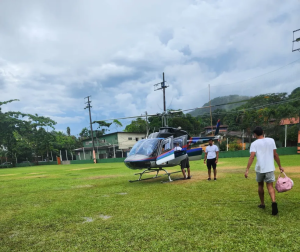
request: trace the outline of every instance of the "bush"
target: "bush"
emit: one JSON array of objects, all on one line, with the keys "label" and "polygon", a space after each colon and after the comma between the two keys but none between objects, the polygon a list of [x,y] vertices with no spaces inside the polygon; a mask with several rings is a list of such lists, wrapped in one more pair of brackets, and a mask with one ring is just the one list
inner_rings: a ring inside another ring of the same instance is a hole
[{"label": "bush", "polygon": [[222,151],[226,151],[227,149],[227,145],[226,141],[222,141],[219,146],[219,150]]},{"label": "bush", "polygon": [[238,143],[235,141],[229,144],[229,151],[233,151],[242,150],[242,146]]}]

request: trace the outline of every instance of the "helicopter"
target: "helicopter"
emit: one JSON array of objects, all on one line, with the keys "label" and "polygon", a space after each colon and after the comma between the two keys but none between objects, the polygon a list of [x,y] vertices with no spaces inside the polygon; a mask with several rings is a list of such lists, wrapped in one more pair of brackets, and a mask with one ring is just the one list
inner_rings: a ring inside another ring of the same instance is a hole
[{"label": "helicopter", "polygon": [[[166,182],[171,182],[175,180],[171,178],[172,174],[181,172],[182,171],[169,172],[163,168],[172,167],[180,165],[180,162],[188,157],[190,161],[196,160],[200,160],[202,156],[202,149],[201,144],[205,143],[212,139],[214,141],[219,140],[220,136],[218,135],[220,124],[220,120],[218,120],[216,127],[215,136],[209,137],[190,137],[188,133],[180,128],[166,127],[161,127],[158,132],[150,134],[147,139],[139,140],[132,148],[124,162],[127,167],[134,170],[144,169],[142,172],[134,174],[140,177],[136,180],[131,180],[128,182],[133,182],[151,179],[160,177],[158,175],[160,171],[164,171],[169,180]],[[153,177],[142,179],[142,175],[156,171],[156,175]],[[174,149],[177,144],[183,149],[179,151],[175,151]]]}]

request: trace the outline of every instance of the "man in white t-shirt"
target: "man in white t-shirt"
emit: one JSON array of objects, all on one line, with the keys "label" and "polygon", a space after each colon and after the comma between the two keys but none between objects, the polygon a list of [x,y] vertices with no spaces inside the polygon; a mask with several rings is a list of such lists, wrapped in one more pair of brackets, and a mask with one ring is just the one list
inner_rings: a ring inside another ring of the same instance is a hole
[{"label": "man in white t-shirt", "polygon": [[207,159],[208,177],[209,182],[211,179],[211,167],[213,167],[214,173],[214,181],[218,180],[217,179],[216,177],[217,173],[216,167],[218,162],[219,154],[219,150],[218,146],[214,145],[212,139],[210,139],[209,142],[209,146],[206,147],[205,152],[204,164],[205,164]]},{"label": "man in white t-shirt", "polygon": [[264,183],[265,181],[270,196],[272,201],[272,215],[277,215],[278,211],[277,204],[275,200],[275,191],[273,187],[273,182],[275,182],[275,177],[274,170],[275,172],[274,158],[278,165],[281,173],[285,170],[281,166],[279,157],[276,151],[276,147],[274,139],[270,138],[265,138],[263,134],[263,129],[257,126],[253,132],[257,140],[252,143],[250,149],[250,156],[246,170],[245,174],[245,178],[248,178],[248,173],[253,161],[256,154],[257,162],[255,167],[256,175],[256,180],[258,183],[258,192],[261,203],[258,207],[264,209],[265,209],[264,194]]}]

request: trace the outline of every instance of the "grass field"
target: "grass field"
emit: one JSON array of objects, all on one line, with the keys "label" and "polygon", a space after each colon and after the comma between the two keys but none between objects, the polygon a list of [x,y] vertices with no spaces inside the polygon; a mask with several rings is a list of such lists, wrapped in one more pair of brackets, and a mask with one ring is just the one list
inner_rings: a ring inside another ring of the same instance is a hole
[{"label": "grass field", "polygon": [[[256,208],[259,203],[255,178],[253,166],[248,179],[244,179],[244,172],[248,158],[221,159],[218,168],[218,181],[207,181],[207,171],[202,161],[191,162],[192,179],[162,184],[160,180],[167,180],[166,176],[153,180],[131,183],[127,180],[135,179],[134,172],[120,163],[49,166],[43,166],[20,168],[0,169],[0,251],[300,251],[300,155],[281,156],[283,168],[285,167],[287,175],[293,179],[295,186],[291,191],[276,195],[279,208],[279,216],[271,216],[270,196],[266,195],[266,210]],[[180,177],[180,173],[173,176]]]}]

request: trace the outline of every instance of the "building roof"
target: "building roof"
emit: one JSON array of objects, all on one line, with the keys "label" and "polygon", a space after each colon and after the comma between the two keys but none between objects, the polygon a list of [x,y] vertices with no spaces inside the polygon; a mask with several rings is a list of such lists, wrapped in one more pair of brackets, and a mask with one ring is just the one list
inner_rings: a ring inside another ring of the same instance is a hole
[{"label": "building roof", "polygon": [[299,118],[286,118],[284,119],[283,119],[280,121],[280,125],[288,125],[295,124],[299,123]]},{"label": "building roof", "polygon": [[[93,149],[93,147],[82,147],[80,148],[74,149],[75,152],[83,152],[83,150],[86,151],[92,151]],[[99,150],[103,149],[102,150],[104,149],[113,148],[113,145],[108,145],[104,146],[100,146],[102,147],[98,146],[99,147],[95,146],[95,150],[99,149],[97,150]],[[119,145],[114,145],[115,148],[119,147],[117,146]]]}]

